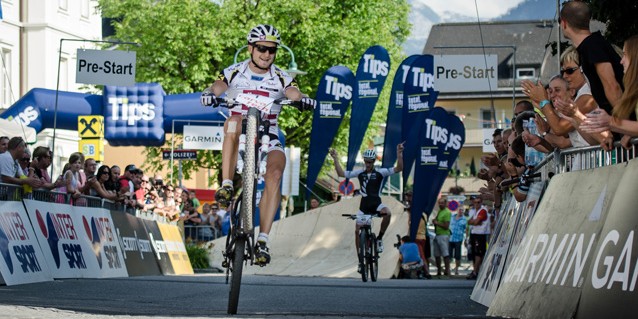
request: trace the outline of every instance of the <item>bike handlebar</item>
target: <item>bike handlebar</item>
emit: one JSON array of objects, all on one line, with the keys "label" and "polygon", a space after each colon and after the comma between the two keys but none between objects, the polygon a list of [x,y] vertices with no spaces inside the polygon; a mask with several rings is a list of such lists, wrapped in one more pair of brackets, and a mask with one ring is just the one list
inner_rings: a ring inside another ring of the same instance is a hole
[{"label": "bike handlebar", "polygon": [[[234,99],[225,97],[223,98],[219,97],[215,97],[213,106],[216,107],[222,106],[231,109],[237,106],[241,105],[241,103],[236,102]],[[301,111],[304,111],[302,107],[301,101],[296,101],[288,99],[283,98],[279,99],[274,99],[273,104],[284,106],[291,106],[296,108]]]},{"label": "bike handlebar", "polygon": [[[360,215],[354,214],[342,214],[341,216],[349,218],[355,220],[353,219],[358,219],[356,218]],[[376,213],[374,214],[365,214],[363,215],[368,215],[374,217],[378,217],[378,218],[388,215],[385,213]]]},{"label": "bike handlebar", "polygon": [[540,181],[534,178],[542,177],[541,176],[541,172],[531,174],[527,175],[525,174],[521,175],[521,177],[503,181],[500,184],[501,187],[507,186],[521,182],[521,178],[525,179],[530,182],[536,181]]}]

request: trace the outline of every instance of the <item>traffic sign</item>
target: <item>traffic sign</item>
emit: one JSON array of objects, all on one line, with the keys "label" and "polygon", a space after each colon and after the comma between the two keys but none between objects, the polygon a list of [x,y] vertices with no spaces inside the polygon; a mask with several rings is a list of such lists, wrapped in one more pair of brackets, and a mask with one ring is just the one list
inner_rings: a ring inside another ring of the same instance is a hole
[{"label": "traffic sign", "polygon": [[452,200],[448,202],[448,209],[453,212],[459,209],[460,204],[456,200]]},{"label": "traffic sign", "polygon": [[354,192],[354,185],[350,180],[346,185],[346,180],[342,180],[338,186],[338,191],[343,195],[348,196],[353,194]]},{"label": "traffic sign", "polygon": [[[176,150],[173,150],[173,159],[176,160],[192,160],[197,159],[197,150],[189,150],[180,149]],[[171,158],[171,150],[162,150],[162,156],[164,160],[170,160]]]}]

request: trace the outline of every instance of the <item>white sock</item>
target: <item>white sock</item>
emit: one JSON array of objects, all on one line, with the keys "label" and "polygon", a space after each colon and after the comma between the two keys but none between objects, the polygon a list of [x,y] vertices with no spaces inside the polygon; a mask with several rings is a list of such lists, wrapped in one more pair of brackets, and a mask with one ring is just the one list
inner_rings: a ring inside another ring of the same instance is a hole
[{"label": "white sock", "polygon": [[258,236],[257,241],[265,242],[267,245],[269,240],[269,235],[265,233],[261,232],[260,232]]},{"label": "white sock", "polygon": [[225,179],[224,181],[223,179],[222,186],[222,187],[226,185],[234,186],[233,185],[233,181],[229,179]]}]

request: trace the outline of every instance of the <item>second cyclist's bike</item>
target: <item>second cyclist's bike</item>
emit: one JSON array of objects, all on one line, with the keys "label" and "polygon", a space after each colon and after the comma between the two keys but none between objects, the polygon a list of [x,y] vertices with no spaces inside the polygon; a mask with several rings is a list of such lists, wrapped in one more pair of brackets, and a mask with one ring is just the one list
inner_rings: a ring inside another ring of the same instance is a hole
[{"label": "second cyclist's bike", "polygon": [[376,235],[372,230],[372,219],[375,217],[381,217],[382,215],[378,213],[374,214],[342,214],[342,216],[355,220],[360,225],[359,240],[359,244],[357,252],[357,255],[360,262],[359,267],[361,277],[363,282],[367,282],[369,276],[371,281],[376,282],[378,277],[378,266],[379,254]]}]

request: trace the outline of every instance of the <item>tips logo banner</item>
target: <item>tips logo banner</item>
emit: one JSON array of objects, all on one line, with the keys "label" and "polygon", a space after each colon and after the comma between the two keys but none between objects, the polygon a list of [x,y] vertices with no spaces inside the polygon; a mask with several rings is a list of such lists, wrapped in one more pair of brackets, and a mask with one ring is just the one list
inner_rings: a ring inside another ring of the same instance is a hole
[{"label": "tips logo banner", "polygon": [[421,195],[413,197],[410,234],[415,237],[417,231],[422,212],[431,212],[436,202],[439,192],[465,141],[465,129],[463,124],[457,116],[450,114],[444,109],[439,106],[425,113],[425,118],[422,123],[421,132],[418,136],[418,146],[419,156],[415,165],[415,170],[413,192]]}]

